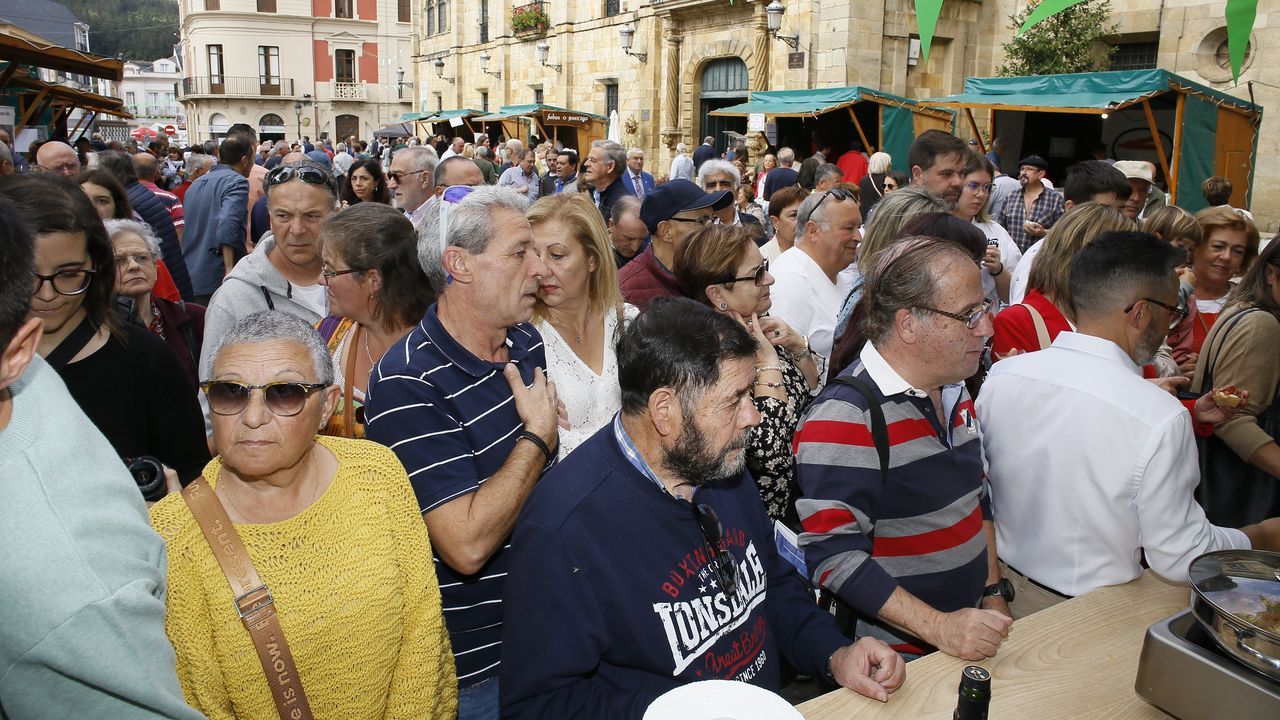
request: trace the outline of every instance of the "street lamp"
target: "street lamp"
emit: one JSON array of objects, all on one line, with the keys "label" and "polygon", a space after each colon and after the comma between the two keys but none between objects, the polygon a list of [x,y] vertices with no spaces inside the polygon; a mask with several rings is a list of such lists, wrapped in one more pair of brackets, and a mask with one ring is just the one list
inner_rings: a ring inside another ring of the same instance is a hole
[{"label": "street lamp", "polygon": [[626,55],[634,57],[638,59],[642,62],[647,62],[647,53],[633,53],[631,49],[633,45],[634,37],[636,30],[629,22],[622,25],[618,30],[620,38],[621,48]]},{"label": "street lamp", "polygon": [[302,136],[301,133],[301,117],[304,104],[302,100],[297,100],[294,105],[297,125],[297,138],[300,140]]},{"label": "street lamp", "polygon": [[436,72],[437,78],[444,80],[450,83],[455,83],[455,78],[447,78],[443,76],[443,73],[445,65],[443,58],[436,58],[433,63]]},{"label": "street lamp", "polygon": [[767,27],[775,39],[783,42],[790,46],[793,50],[798,49],[798,35],[781,35],[780,33],[782,18],[786,10],[785,6],[778,0],[773,0],[765,9],[767,17]]},{"label": "street lamp", "polygon": [[557,72],[562,72],[562,65],[556,64],[552,64],[547,61],[550,47],[548,42],[545,39],[538,42],[535,47],[536,54],[536,58],[541,65],[552,69]]},{"label": "street lamp", "polygon": [[397,84],[396,82],[397,90],[397,95],[398,99],[403,99],[403,89],[406,84],[404,81],[405,71],[403,67],[398,67],[396,71]]},{"label": "street lamp", "polygon": [[488,67],[491,57],[490,53],[486,50],[483,50],[479,56],[480,68],[483,73],[493,76],[497,79],[501,79],[502,73],[499,71],[489,72]]}]

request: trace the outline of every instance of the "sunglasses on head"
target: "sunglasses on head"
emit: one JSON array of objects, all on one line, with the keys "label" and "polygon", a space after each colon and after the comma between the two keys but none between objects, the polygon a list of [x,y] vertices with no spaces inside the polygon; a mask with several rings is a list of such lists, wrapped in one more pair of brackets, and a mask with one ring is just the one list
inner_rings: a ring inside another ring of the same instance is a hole
[{"label": "sunglasses on head", "polygon": [[836,197],[838,201],[852,200],[857,201],[857,196],[851,191],[840,188],[833,188],[826,191],[821,199],[815,205],[813,210],[810,215],[820,207],[827,198],[832,196]]},{"label": "sunglasses on head", "polygon": [[722,524],[712,507],[705,504],[693,503],[693,512],[705,542],[712,553],[713,559],[708,565],[712,570],[721,591],[729,598],[735,598],[739,592],[740,582],[738,567],[731,553],[721,547],[724,533]]},{"label": "sunglasses on head", "polygon": [[318,168],[306,166],[279,166],[269,172],[266,178],[266,187],[269,188],[289,181],[295,177],[308,184],[319,185],[332,189],[336,188],[336,183],[330,174]]},{"label": "sunglasses on head", "polygon": [[246,408],[252,391],[261,390],[267,407],[273,414],[283,417],[291,417],[301,412],[311,394],[328,386],[327,384],[290,382],[278,382],[261,385],[252,385],[229,381],[208,381],[200,384],[201,389],[205,392],[211,412],[218,415],[237,415]]}]

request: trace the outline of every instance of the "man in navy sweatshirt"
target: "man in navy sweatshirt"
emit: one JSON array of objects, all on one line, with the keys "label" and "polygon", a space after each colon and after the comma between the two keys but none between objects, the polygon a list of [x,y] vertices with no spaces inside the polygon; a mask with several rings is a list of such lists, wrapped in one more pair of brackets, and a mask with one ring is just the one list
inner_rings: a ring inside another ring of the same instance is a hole
[{"label": "man in navy sweatshirt", "polygon": [[619,415],[547,474],[529,498],[517,524],[503,602],[504,624],[500,689],[502,718],[640,718],[658,695],[697,680],[738,680],[776,691],[783,659],[803,673],[822,676],[882,702],[901,685],[905,673],[903,659],[880,640],[864,638],[851,645],[808,593],[800,577],[775,551],[772,528],[751,478],[743,470],[748,431],[760,421],[750,392],[756,378],[754,338],[741,324],[700,304],[685,299],[657,299],[628,327],[617,348],[623,407]]}]

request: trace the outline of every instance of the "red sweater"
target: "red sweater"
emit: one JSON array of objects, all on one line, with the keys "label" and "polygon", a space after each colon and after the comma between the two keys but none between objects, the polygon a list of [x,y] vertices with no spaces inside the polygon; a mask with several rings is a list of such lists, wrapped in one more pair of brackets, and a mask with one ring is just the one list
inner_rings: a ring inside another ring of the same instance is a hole
[{"label": "red sweater", "polygon": [[1067,319],[1050,301],[1034,289],[1028,291],[1021,305],[1013,305],[1000,312],[994,319],[994,335],[992,339],[992,347],[993,359],[998,360],[1014,348],[1022,352],[1030,352],[1042,349],[1030,312],[1023,305],[1031,306],[1039,312],[1044,321],[1050,344],[1060,332],[1069,331],[1071,327]]}]

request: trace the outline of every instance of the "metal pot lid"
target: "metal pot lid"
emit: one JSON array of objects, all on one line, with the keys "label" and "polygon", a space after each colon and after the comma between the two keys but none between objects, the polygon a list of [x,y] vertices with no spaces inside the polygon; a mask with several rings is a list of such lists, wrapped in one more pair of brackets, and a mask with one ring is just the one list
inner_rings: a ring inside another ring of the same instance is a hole
[{"label": "metal pot lid", "polygon": [[1280,553],[1254,550],[1227,550],[1207,553],[1192,561],[1189,571],[1193,592],[1223,614],[1275,641],[1280,641]]}]

